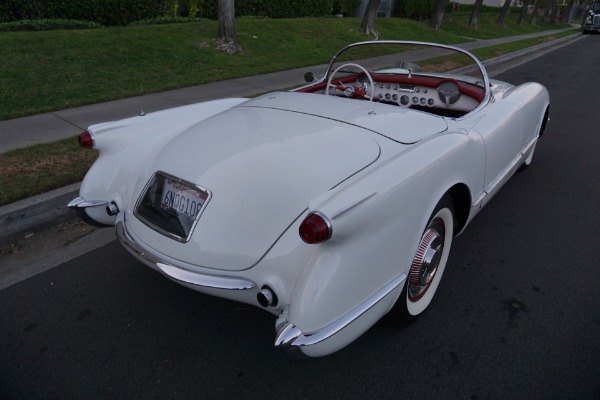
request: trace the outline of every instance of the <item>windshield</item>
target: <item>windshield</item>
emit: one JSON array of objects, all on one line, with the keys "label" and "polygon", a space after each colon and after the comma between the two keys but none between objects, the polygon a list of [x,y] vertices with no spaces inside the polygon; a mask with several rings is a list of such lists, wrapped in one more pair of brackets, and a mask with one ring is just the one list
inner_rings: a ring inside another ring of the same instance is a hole
[{"label": "windshield", "polygon": [[491,98],[489,79],[484,67],[471,53],[455,47],[429,43],[401,41],[373,41],[357,43],[347,46],[334,56],[328,66],[324,77],[319,80],[313,80],[307,85],[293,90],[303,92],[344,98],[353,101],[365,101],[374,102],[384,105],[411,109],[450,118],[461,118],[482,108]]},{"label": "windshield", "polygon": [[373,41],[353,44],[343,49],[332,58],[324,78],[298,90],[303,91],[353,99],[365,100],[413,109],[448,117],[460,118],[483,107],[491,97],[489,79],[482,64],[469,52],[450,46],[419,42],[393,41]]},{"label": "windshield", "polygon": [[[416,42],[405,42],[375,41],[355,44],[347,47],[338,53],[327,72],[326,79],[337,69],[347,63],[358,64],[376,74],[401,74],[413,76],[425,76],[448,77],[484,88],[485,77],[482,69],[475,59],[468,53],[456,48]],[[342,74],[353,74],[351,67],[346,71],[342,67],[337,73]]]}]

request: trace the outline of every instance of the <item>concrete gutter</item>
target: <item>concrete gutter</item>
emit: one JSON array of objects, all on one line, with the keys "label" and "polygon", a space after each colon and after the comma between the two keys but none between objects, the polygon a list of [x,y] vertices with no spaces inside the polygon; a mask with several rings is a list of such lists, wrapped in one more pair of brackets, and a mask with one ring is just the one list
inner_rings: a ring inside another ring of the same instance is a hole
[{"label": "concrete gutter", "polygon": [[[75,213],[66,207],[69,201],[78,196],[80,182],[56,190],[0,207],[0,245],[4,244],[51,225],[75,217]],[[522,64],[574,41],[581,39],[583,35],[573,35],[488,60],[483,63],[491,76],[499,74],[509,69]],[[244,96],[249,96],[256,93],[250,93],[249,87],[239,89],[245,93],[232,91],[231,95]],[[294,74],[289,74],[289,71],[285,72],[289,77],[290,81],[300,76],[300,70],[294,70]],[[263,86],[253,88],[258,93],[265,90]],[[270,88],[274,91],[278,88]]]}]

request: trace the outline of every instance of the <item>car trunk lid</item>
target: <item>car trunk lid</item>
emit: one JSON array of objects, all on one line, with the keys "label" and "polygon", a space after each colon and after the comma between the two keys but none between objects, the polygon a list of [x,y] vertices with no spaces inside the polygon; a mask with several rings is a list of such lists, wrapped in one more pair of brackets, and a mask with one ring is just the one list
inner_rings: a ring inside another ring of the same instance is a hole
[{"label": "car trunk lid", "polygon": [[130,215],[128,224],[131,231],[148,246],[184,263],[222,270],[243,270],[255,265],[293,222],[304,212],[310,199],[332,188],[375,161],[379,157],[380,149],[373,135],[359,127],[301,113],[262,107],[237,107],[207,119],[184,132],[165,146],[146,170],[145,181],[138,182],[135,192],[141,194],[150,176],[160,171],[206,189],[210,195],[188,241],[175,240],[157,231],[156,227]]}]

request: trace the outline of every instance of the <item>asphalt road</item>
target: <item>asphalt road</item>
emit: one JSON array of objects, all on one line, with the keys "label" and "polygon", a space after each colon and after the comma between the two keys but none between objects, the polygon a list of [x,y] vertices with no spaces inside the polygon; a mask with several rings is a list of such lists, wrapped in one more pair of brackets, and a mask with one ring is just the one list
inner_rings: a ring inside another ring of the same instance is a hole
[{"label": "asphalt road", "polygon": [[248,399],[295,398],[460,399],[600,399],[600,169],[597,95],[600,64],[600,36],[591,35],[496,77],[516,84],[533,80],[547,85],[552,97],[551,121],[529,169],[514,176],[460,238],[456,238],[446,273],[430,310],[408,329],[393,329],[383,320],[353,344],[332,356],[300,364],[289,362],[272,347],[274,317],[258,309],[202,295],[174,284],[133,260],[116,242],[0,291],[0,399]]}]

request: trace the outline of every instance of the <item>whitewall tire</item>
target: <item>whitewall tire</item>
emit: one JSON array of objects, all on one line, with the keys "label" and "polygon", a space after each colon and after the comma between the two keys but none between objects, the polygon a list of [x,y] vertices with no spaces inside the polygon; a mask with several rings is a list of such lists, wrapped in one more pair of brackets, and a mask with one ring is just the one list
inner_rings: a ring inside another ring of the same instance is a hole
[{"label": "whitewall tire", "polygon": [[412,262],[404,288],[399,298],[389,314],[392,323],[399,325],[408,325],[427,309],[435,295],[445,269],[450,251],[455,227],[452,198],[444,196],[435,208],[421,237],[418,248]]}]

